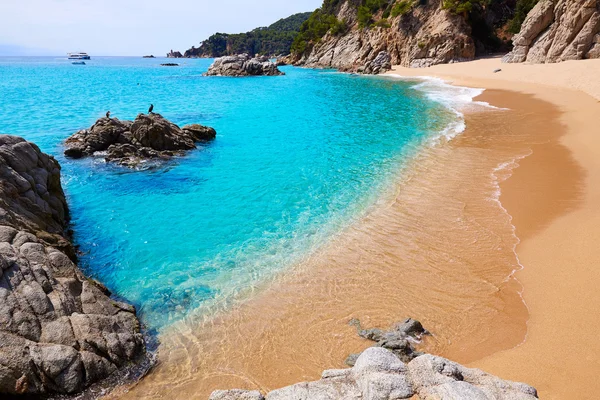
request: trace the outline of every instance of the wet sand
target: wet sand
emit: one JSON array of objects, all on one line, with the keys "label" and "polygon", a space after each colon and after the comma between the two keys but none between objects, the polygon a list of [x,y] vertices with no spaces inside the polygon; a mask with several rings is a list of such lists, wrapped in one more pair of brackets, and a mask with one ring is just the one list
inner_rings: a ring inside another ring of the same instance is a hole
[{"label": "wet sand", "polygon": [[[426,75],[440,77],[460,85],[520,91],[554,104],[560,111],[559,121],[565,132],[558,145],[569,150],[571,162],[580,172],[574,175],[565,173],[564,165],[550,147],[543,146],[521,162],[511,178],[503,183],[501,201],[513,218],[517,234],[523,240],[516,249],[525,268],[515,275],[524,286],[523,296],[530,313],[527,337],[524,343],[518,347],[499,352],[470,364],[508,379],[521,380],[536,386],[542,399],[597,399],[600,392],[600,343],[596,337],[600,327],[600,292],[597,287],[600,280],[600,212],[598,208],[600,201],[600,79],[597,74],[600,69],[600,60],[577,61],[551,65],[504,65],[495,58],[454,65],[438,66],[418,71],[402,69],[395,71],[403,75]],[[503,68],[497,75],[491,72],[496,68]]]},{"label": "wet sand", "polygon": [[[206,399],[213,389],[256,388],[265,391],[304,380],[317,379],[323,369],[343,367],[345,357],[368,346],[347,323],[357,317],[366,327],[386,327],[408,316],[420,319],[434,335],[425,342],[422,349],[465,363],[471,362],[503,377],[541,385],[515,357],[501,351],[532,341],[536,309],[522,301],[523,286],[513,275],[530,257],[520,254],[527,243],[586,202],[586,175],[564,143],[564,134],[570,130],[561,107],[531,95],[502,90],[488,90],[481,99],[512,110],[480,109],[467,114],[467,130],[461,135],[420,152],[371,211],[304,262],[267,285],[226,314],[180,323],[161,336],[158,367],[128,392],[116,391],[112,397]],[[519,244],[513,223],[527,242]],[[564,327],[573,340],[572,326]],[[508,361],[492,360],[505,354]],[[502,204],[497,200],[502,186]]]}]

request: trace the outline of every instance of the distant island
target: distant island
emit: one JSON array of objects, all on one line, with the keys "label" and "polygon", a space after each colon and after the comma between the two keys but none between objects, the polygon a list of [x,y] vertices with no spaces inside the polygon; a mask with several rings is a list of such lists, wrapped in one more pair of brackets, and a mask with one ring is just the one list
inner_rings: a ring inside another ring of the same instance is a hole
[{"label": "distant island", "polygon": [[302,25],[311,16],[311,12],[299,13],[280,20],[267,27],[259,27],[249,32],[236,34],[218,33],[213,34],[207,39],[201,42],[199,47],[193,46],[182,54],[178,51],[171,50],[166,56],[170,58],[213,58],[246,53],[252,55],[257,54],[270,56],[285,55],[289,54],[293,43]]}]

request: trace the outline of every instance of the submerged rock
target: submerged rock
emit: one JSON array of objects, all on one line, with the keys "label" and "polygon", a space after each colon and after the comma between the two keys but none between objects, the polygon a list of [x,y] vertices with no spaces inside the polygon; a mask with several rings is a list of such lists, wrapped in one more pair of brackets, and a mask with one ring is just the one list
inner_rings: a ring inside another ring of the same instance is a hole
[{"label": "submerged rock", "polygon": [[[388,349],[404,362],[409,362],[413,359],[423,354],[415,350],[413,346],[413,342],[420,340],[422,336],[429,333],[420,322],[409,317],[408,319],[396,324],[388,331],[384,331],[378,328],[366,329],[362,329],[360,322],[356,318],[350,321],[350,325],[356,326],[358,335],[365,339],[376,342],[375,346],[382,347]],[[344,362],[350,366],[354,366],[357,359],[359,358],[360,354],[350,354]]]},{"label": "submerged rock", "polygon": [[[407,363],[403,362],[389,350],[381,347],[371,347],[363,352],[356,362],[355,366],[349,369],[333,370],[324,371],[320,380],[312,382],[304,382],[272,391],[266,395],[266,400],[379,400],[408,399],[416,395],[421,399],[433,399],[532,400],[537,398],[537,391],[527,384],[506,381],[476,369],[471,369],[443,358],[430,355],[422,355]],[[246,399],[255,397],[218,397],[224,391],[217,391],[212,394],[210,400],[225,399]],[[243,391],[229,391],[242,395]]]},{"label": "submerged rock", "polygon": [[[0,251],[0,394],[68,394],[77,392],[140,359],[145,352],[144,342],[133,306],[112,300],[106,288],[92,280],[85,278],[74,263],[75,253],[66,232],[69,214],[60,180],[60,167],[57,161],[40,151],[36,145],[16,136],[0,135]],[[115,131],[110,127],[105,130],[108,136]]]},{"label": "submerged rock", "polygon": [[252,58],[247,54],[239,54],[241,55],[227,56],[216,59],[205,74],[205,76],[231,76],[235,77],[250,76],[257,76],[262,75],[269,76],[286,75],[278,69],[276,64],[268,60],[268,57],[258,57]]},{"label": "submerged rock", "polygon": [[167,120],[160,115],[160,114],[139,114],[134,121],[122,121],[115,118],[101,118],[90,128],[79,131],[67,139],[65,143],[67,147],[64,153],[69,158],[80,158],[93,155],[99,152],[105,152],[105,159],[129,167],[134,167],[147,160],[165,160],[181,154],[188,150],[196,148],[196,142],[212,140],[216,137],[216,131],[212,128],[196,124],[186,126],[181,128]]}]

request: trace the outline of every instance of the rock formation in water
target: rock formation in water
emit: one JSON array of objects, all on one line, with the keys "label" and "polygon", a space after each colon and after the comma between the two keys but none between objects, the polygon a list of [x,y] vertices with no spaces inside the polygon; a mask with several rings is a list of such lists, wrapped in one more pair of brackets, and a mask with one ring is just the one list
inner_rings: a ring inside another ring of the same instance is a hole
[{"label": "rock formation in water", "polygon": [[514,63],[527,61],[533,63],[550,63],[588,58],[600,58],[600,0],[541,0],[529,13],[522,25],[519,33],[513,37],[513,50],[503,58],[503,62]]},{"label": "rock formation in water", "polygon": [[66,140],[65,156],[72,158],[80,158],[97,154],[103,154],[106,160],[130,167],[135,167],[148,160],[165,160],[181,154],[185,151],[196,148],[196,142],[213,140],[216,136],[216,131],[212,128],[196,124],[189,125],[181,128],[165,119],[159,114],[139,114],[134,121],[119,120],[115,118],[101,118],[90,128],[79,131]]},{"label": "rock formation in water", "polygon": [[[338,4],[330,11],[333,15],[326,18],[336,18],[341,27],[333,26],[320,40],[313,39],[304,43],[300,49],[294,49],[289,61],[294,64],[308,67],[335,68],[345,71],[362,71],[366,73],[375,73],[388,69],[389,63],[409,67],[422,67],[438,64],[473,59],[475,55],[475,43],[471,36],[471,28],[463,16],[442,8],[442,0],[392,2],[396,8],[404,4],[404,8],[389,11],[379,10],[371,18],[378,18],[378,22],[367,27],[369,21],[365,22],[356,3],[350,0],[334,2]],[[382,57],[382,52],[389,54],[389,60],[381,63],[382,68],[372,68],[372,64]],[[384,13],[391,14],[383,18]]]},{"label": "rock formation in water", "polygon": [[78,392],[141,358],[145,352],[145,347],[133,306],[111,299],[108,290],[100,284],[83,276],[74,263],[75,252],[66,232],[69,213],[60,181],[60,167],[56,160],[40,151],[36,145],[14,136],[0,134],[0,394],[65,394]]},{"label": "rock formation in water", "polygon": [[182,58],[183,56],[181,52],[177,51],[175,51],[171,50],[168,54],[167,52],[167,58]]},{"label": "rock formation in water", "polygon": [[285,75],[277,67],[277,65],[269,60],[267,56],[251,58],[248,54],[239,54],[241,55],[227,56],[216,59],[205,74],[205,76],[230,76],[234,77],[253,76],[270,76]]},{"label": "rock formation in water", "polygon": [[[350,325],[356,326],[358,335],[365,339],[375,342],[375,346],[384,348],[390,351],[402,361],[406,363],[419,356],[425,354],[415,350],[412,344],[420,341],[423,336],[430,334],[424,328],[420,322],[411,318],[408,318],[402,322],[395,324],[388,332],[378,328],[366,329],[362,329],[360,322],[356,319],[350,320]],[[354,366],[356,361],[361,354],[350,354],[344,363],[350,366]]]},{"label": "rock formation in water", "polygon": [[[470,369],[441,357],[415,352],[410,342],[417,340],[428,333],[417,320],[408,319],[396,325],[389,331],[374,329],[363,330],[357,320],[350,321],[356,327],[361,337],[377,342],[377,346],[368,348],[353,360],[351,369],[325,370],[320,380],[312,382],[304,382],[272,391],[266,395],[266,400],[389,400],[417,398],[424,399],[454,400],[458,399],[489,400],[537,400],[537,389],[523,383],[506,381],[477,369]],[[265,400],[259,391],[237,390],[218,390],[212,393],[209,400]]]}]

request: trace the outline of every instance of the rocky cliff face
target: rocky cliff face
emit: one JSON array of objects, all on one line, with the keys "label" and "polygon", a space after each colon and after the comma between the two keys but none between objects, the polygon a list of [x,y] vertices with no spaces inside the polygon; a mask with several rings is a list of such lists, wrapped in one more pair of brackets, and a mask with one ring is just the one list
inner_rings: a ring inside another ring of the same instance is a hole
[{"label": "rocky cliff face", "polygon": [[441,0],[430,0],[424,4],[415,4],[403,14],[386,19],[390,26],[365,28],[359,27],[357,8],[351,1],[343,1],[338,10],[336,16],[339,21],[345,21],[349,29],[344,34],[336,35],[329,32],[318,42],[301,54],[294,54],[290,60],[293,64],[314,67],[335,68],[346,71],[361,71],[383,51],[388,53],[392,64],[410,67],[421,67],[471,59],[475,57],[475,44],[471,36],[471,28],[464,17],[443,9]]},{"label": "rocky cliff face", "polygon": [[600,58],[600,0],[541,0],[530,12],[522,25],[521,31],[513,39],[514,49],[503,58],[503,62],[516,63],[525,61],[535,63],[549,63],[588,58]]},{"label": "rocky cliff face", "polygon": [[140,358],[145,352],[144,342],[133,306],[112,300],[108,291],[101,285],[84,277],[73,262],[75,252],[65,232],[68,216],[68,209],[60,181],[60,166],[53,158],[43,153],[33,144],[14,136],[0,135],[0,394],[45,394],[78,392]]}]

